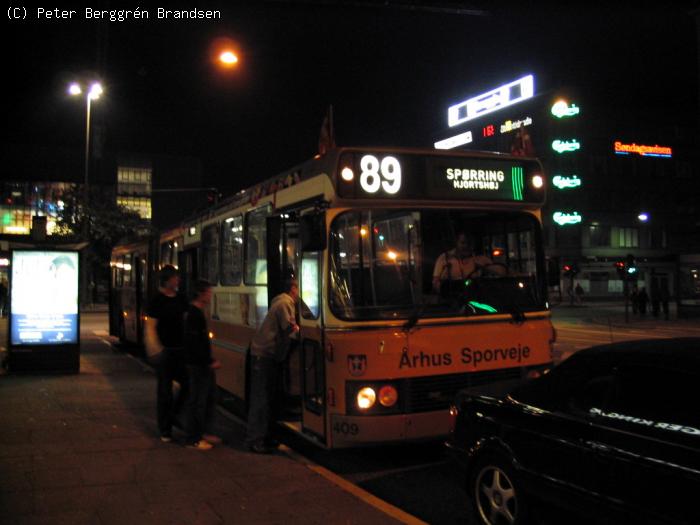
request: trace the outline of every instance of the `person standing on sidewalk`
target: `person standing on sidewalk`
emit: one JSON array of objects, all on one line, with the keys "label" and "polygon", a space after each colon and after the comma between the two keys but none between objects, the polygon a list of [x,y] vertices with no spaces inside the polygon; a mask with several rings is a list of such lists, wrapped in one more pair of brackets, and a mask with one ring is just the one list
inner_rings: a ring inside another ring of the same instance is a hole
[{"label": "person standing on sidewalk", "polygon": [[211,284],[203,280],[199,280],[194,283],[194,291],[195,295],[185,315],[185,359],[188,375],[190,388],[187,403],[187,420],[188,446],[200,450],[210,450],[215,443],[220,443],[221,439],[214,435],[204,433],[212,427],[216,403],[216,383],[215,370],[221,367],[220,362],[212,358],[209,332],[204,311],[210,304],[212,295]]},{"label": "person standing on sidewalk", "polygon": [[643,318],[646,314],[647,310],[648,296],[645,287],[642,287],[638,293],[638,297],[639,313]]},{"label": "person standing on sidewalk", "polygon": [[283,292],[274,298],[262,323],[251,341],[252,376],[246,440],[248,449],[256,453],[269,453],[278,445],[272,434],[277,409],[282,367],[288,355],[292,337],[300,331],[296,321],[296,305],[299,295],[298,282],[294,279],[288,279],[283,286]]},{"label": "person standing on sidewalk", "polygon": [[[177,269],[171,265],[165,265],[159,273],[159,291],[150,302],[145,323],[145,340],[148,354],[157,372],[157,420],[161,441],[169,443],[172,439],[172,428],[188,394],[188,379],[185,367],[183,342],[184,336],[184,316],[188,306],[187,300],[179,291],[180,278]],[[181,386],[176,398],[173,393],[174,380]]]},{"label": "person standing on sidewalk", "polygon": [[667,282],[662,282],[660,287],[659,294],[661,305],[664,315],[664,320],[669,320],[669,305],[670,295]]}]

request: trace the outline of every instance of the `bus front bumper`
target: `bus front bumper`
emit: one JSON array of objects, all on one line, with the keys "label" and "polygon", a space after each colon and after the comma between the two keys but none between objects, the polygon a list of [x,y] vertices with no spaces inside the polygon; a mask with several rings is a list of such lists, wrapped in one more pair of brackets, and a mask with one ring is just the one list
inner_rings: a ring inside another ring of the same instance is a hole
[{"label": "bus front bumper", "polygon": [[336,448],[406,441],[425,441],[433,439],[440,439],[448,434],[450,422],[448,410],[410,414],[406,414],[375,416],[349,416],[338,414],[331,414],[331,421],[330,428],[332,447]]}]

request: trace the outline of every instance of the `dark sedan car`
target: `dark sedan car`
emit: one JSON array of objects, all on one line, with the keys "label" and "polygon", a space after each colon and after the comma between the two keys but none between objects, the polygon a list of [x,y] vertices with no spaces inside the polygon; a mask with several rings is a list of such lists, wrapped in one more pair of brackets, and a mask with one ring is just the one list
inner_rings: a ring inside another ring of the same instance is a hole
[{"label": "dark sedan car", "polygon": [[467,468],[468,489],[479,522],[490,525],[523,523],[529,520],[534,503],[546,502],[567,510],[571,519],[582,515],[609,523],[634,524],[649,523],[700,524],[700,338],[631,341],[595,347],[580,351],[542,377],[524,383],[503,396],[486,395],[471,391],[460,392],[451,411],[454,427],[446,444]]}]

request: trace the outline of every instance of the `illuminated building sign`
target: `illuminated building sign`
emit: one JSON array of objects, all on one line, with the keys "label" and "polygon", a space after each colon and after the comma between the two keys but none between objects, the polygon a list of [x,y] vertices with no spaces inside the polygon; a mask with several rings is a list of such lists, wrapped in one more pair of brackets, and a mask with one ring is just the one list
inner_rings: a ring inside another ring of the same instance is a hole
[{"label": "illuminated building sign", "polygon": [[453,137],[436,142],[433,146],[437,149],[452,149],[459,146],[473,142],[472,141],[472,134],[471,130]]},{"label": "illuminated building sign", "polygon": [[530,98],[534,95],[534,77],[529,75],[472,98],[454,105],[448,108],[448,125],[452,127],[512,105]]},{"label": "illuminated building sign", "polygon": [[557,140],[552,141],[552,149],[558,153],[561,154],[568,152],[573,152],[580,149],[581,145],[576,139],[572,139],[567,141]]},{"label": "illuminated building sign", "polygon": [[532,117],[527,117],[522,120],[518,120],[514,121],[508,120],[503,124],[501,124],[500,129],[500,133],[502,134],[511,132],[526,126],[530,126],[533,122]]},{"label": "illuminated building sign", "polygon": [[577,212],[553,212],[553,221],[562,226],[576,224],[581,223],[583,217]]},{"label": "illuminated building sign", "polygon": [[431,156],[375,152],[369,153],[359,151],[345,153],[341,157],[336,180],[339,196],[347,198],[374,199],[417,199],[531,202],[543,203],[545,191],[542,181],[542,168],[538,161],[530,160],[436,154]]},{"label": "illuminated building sign", "polygon": [[580,187],[582,183],[581,179],[579,179],[577,175],[567,176],[555,175],[552,180],[553,185],[561,190]]},{"label": "illuminated building sign", "polygon": [[672,148],[668,147],[655,145],[655,146],[638,145],[634,143],[630,144],[624,144],[618,141],[614,142],[614,150],[617,155],[628,155],[634,153],[636,153],[642,156],[650,156],[670,158],[672,157]]},{"label": "illuminated building sign", "polygon": [[552,106],[551,110],[551,114],[560,119],[562,118],[574,116],[579,114],[580,110],[574,103],[570,105],[566,102],[562,100],[558,101]]},{"label": "illuminated building sign", "polygon": [[488,125],[484,127],[483,128],[482,133],[484,137],[488,137],[496,135],[495,134],[495,129],[494,125]]}]

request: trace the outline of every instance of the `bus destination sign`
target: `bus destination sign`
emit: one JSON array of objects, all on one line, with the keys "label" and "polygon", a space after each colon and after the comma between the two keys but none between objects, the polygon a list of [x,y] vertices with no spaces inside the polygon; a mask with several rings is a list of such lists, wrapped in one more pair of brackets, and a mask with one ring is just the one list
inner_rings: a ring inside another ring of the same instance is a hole
[{"label": "bus destination sign", "polygon": [[427,195],[436,198],[465,200],[490,200],[523,201],[524,197],[524,177],[525,171],[523,167],[510,162],[485,162],[480,159],[435,159],[428,181]]},{"label": "bus destination sign", "polygon": [[522,202],[533,202],[540,203],[544,201],[544,179],[540,164],[535,160],[482,157],[448,156],[391,155],[354,153],[342,155],[339,170],[339,193],[342,197],[394,199],[420,199]]}]

